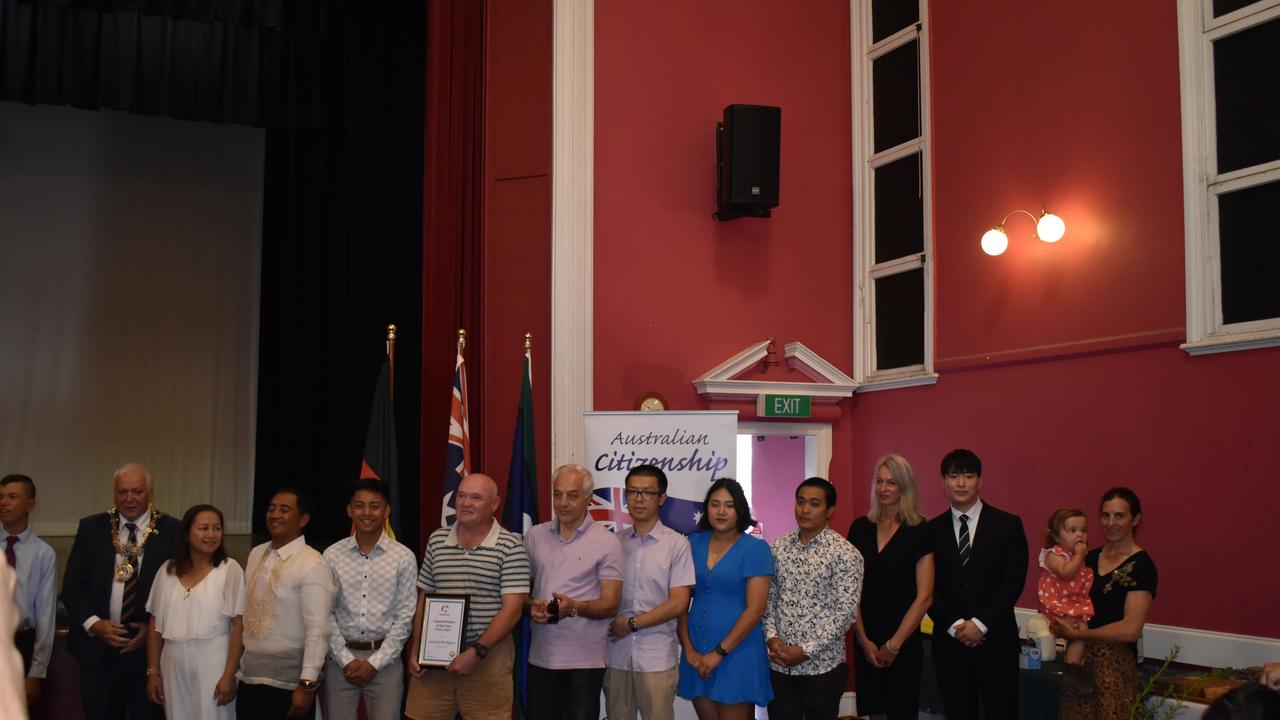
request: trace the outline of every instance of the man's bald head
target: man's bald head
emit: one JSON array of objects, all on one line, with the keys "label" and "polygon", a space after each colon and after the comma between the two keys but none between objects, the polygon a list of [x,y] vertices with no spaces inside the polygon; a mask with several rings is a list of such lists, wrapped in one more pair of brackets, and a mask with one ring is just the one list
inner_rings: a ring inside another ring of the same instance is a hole
[{"label": "man's bald head", "polygon": [[456,516],[458,524],[470,529],[487,528],[499,504],[498,489],[496,482],[489,476],[479,473],[472,473],[461,481],[455,498]]},{"label": "man's bald head", "polygon": [[116,507],[121,516],[130,521],[135,520],[147,510],[151,502],[152,490],[152,481],[148,470],[139,463],[129,463],[117,469],[114,475],[114,499]]}]

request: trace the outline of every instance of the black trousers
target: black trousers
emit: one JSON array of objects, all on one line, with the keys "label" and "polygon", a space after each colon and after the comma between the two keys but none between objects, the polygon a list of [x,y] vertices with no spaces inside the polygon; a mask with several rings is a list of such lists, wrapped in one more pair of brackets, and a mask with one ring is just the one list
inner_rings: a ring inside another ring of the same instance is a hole
[{"label": "black trousers", "polygon": [[790,720],[837,720],[840,701],[848,676],[848,664],[842,663],[827,673],[812,675],[788,674],[770,670],[770,674],[774,697],[768,706],[769,717]]},{"label": "black trousers", "polygon": [[81,665],[79,677],[83,710],[86,720],[163,720],[163,710],[161,706],[150,702],[146,695],[146,651],[141,649],[124,655],[109,649],[98,668]]},{"label": "black trousers", "polygon": [[933,650],[936,673],[947,720],[1016,720],[1018,713],[1018,649],[1016,637],[991,640],[977,648],[968,648],[951,638],[935,635]]},{"label": "black trousers", "polygon": [[35,628],[16,631],[14,642],[22,657],[23,661],[23,671],[24,677],[30,670],[31,663],[33,658],[35,637]]},{"label": "black trousers", "polygon": [[527,720],[597,720],[600,715],[600,695],[605,672],[605,668],[554,670],[542,668],[531,663],[528,667],[528,699]]},{"label": "black trousers", "polygon": [[[236,720],[280,720],[285,717],[291,707],[293,691],[262,684],[253,684],[241,682],[238,687],[236,702]],[[314,720],[316,707],[314,699],[308,711],[299,717],[305,720]]]}]

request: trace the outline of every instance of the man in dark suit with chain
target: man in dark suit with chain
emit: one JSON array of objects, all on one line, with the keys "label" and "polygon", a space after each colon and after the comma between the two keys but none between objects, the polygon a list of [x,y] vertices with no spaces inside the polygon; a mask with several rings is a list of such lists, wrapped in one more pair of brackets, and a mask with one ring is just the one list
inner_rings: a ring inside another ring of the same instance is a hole
[{"label": "man in dark suit with chain", "polygon": [[983,503],[979,496],[982,484],[980,459],[970,450],[951,451],[941,462],[942,483],[951,507],[929,522],[935,548],[936,576],[933,603],[928,613],[934,622],[932,651],[947,720],[977,720],[981,715],[989,720],[1014,720],[1018,710],[1018,632],[1013,607],[1023,589],[1027,571],[1028,545],[1020,517]]},{"label": "man in dark suit with chain", "polygon": [[80,521],[64,576],[62,598],[71,620],[68,648],[79,662],[82,703],[87,720],[159,719],[164,715],[160,707],[149,702],[145,690],[147,673],[146,658],[147,614],[144,608],[159,565],[170,558],[181,525],[176,519],[163,515],[151,505],[152,483],[147,468],[133,462],[122,467],[114,474],[114,508],[108,512],[91,515]]}]

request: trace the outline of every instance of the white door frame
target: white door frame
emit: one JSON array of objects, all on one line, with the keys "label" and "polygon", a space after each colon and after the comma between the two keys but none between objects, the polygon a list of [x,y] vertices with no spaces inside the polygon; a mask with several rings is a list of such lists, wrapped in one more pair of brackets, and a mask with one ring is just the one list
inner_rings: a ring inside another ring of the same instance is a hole
[{"label": "white door frame", "polygon": [[[739,421],[737,428],[738,434],[777,436],[815,436],[816,455],[814,464],[817,476],[828,478],[832,452],[832,427],[830,423],[782,422],[752,421],[743,422]],[[810,459],[806,456],[806,466]]]}]

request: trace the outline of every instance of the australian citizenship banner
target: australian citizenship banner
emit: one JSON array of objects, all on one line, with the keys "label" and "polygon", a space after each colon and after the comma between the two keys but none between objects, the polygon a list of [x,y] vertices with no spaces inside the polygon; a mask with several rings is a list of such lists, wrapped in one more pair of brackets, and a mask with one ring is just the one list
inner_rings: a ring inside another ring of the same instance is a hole
[{"label": "australian citizenship banner", "polygon": [[737,411],[678,411],[632,412],[584,412],[586,463],[594,478],[594,494],[590,511],[593,519],[616,533],[631,525],[626,505],[624,480],[630,470],[641,465],[649,464],[661,467],[668,479],[667,499],[660,511],[661,522],[685,535],[694,532],[701,514],[703,498],[711,482],[720,477],[734,477],[736,470]]}]

